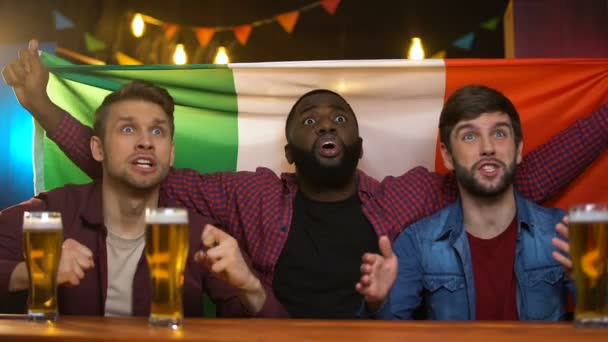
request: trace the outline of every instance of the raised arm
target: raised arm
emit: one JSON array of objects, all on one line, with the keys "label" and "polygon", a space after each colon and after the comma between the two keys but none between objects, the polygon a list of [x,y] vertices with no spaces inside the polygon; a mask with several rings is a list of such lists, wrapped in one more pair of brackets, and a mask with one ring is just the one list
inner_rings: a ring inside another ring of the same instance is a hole
[{"label": "raised arm", "polygon": [[[526,154],[517,169],[515,185],[519,192],[532,201],[542,203],[550,199],[577,177],[608,147],[608,104],[603,104],[599,109],[590,115],[579,119],[545,143]],[[457,196],[457,186],[453,173],[443,174],[434,173],[422,167],[417,167],[398,177],[386,177],[382,183],[383,194],[390,204],[391,218],[398,229],[393,229],[389,234],[392,238],[403,228],[435,212],[453,202]]]},{"label": "raised arm", "polygon": [[14,92],[20,104],[29,111],[47,132],[53,132],[57,127],[63,116],[63,110],[57,106],[50,100],[46,91],[49,78],[49,73],[42,63],[38,54],[38,42],[35,40],[31,40],[27,49],[20,49],[18,59],[7,65],[3,68],[2,73],[4,79],[6,83],[13,87]]},{"label": "raised arm", "polygon": [[545,143],[525,155],[522,162],[518,167],[515,182],[516,189],[527,198],[537,203],[542,203],[548,200],[564,188],[586,169],[608,146],[608,103],[605,103],[596,111],[590,115],[579,119]]},{"label": "raised arm", "polygon": [[37,122],[43,127],[50,139],[56,142],[69,158],[92,178],[101,178],[101,165],[92,158],[89,147],[92,130],[76,120],[55,104],[49,99],[46,88],[48,83],[49,73],[42,63],[38,54],[38,42],[32,39],[27,49],[19,50],[19,58],[3,68],[2,74],[6,83],[12,86],[17,99],[22,106],[29,111]]}]

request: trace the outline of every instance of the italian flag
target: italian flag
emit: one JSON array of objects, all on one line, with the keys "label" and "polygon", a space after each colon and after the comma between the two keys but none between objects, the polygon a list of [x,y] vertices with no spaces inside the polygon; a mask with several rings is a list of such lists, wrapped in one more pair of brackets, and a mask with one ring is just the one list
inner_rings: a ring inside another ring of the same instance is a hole
[{"label": "italian flag", "polygon": [[[52,55],[44,54],[42,59],[52,72],[48,88],[52,100],[85,124],[92,125],[93,113],[107,94],[134,79],[146,80],[168,89],[176,103],[175,123],[176,167],[194,168],[203,173],[236,170],[254,170],[259,166],[269,167],[276,172],[294,171],[284,158],[284,127],[286,115],[299,96],[314,88],[327,88],[342,94],[351,105],[359,121],[361,135],[364,140],[364,155],[359,167],[378,179],[388,175],[398,175],[417,165],[441,172],[445,171],[438,148],[438,120],[443,103],[454,90],[466,84],[483,84],[499,89],[514,102],[522,118],[524,134],[524,153],[541,144],[581,116],[588,115],[608,99],[608,60],[597,59],[469,60],[426,60],[422,61],[390,60],[283,62],[217,65],[93,66],[74,66]],[[90,180],[37,128],[34,136],[35,192],[69,183],[82,183]],[[608,153],[604,154],[552,204],[564,208],[575,202],[608,200]]]}]

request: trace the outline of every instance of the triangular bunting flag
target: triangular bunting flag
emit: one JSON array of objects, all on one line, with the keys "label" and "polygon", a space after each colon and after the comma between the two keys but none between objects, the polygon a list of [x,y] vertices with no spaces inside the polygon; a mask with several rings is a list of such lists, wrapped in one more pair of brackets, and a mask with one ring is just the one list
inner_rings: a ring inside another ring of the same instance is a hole
[{"label": "triangular bunting flag", "polygon": [[287,33],[291,33],[299,17],[300,12],[296,10],[296,11],[287,12],[277,16],[276,18],[280,25],[284,28]]},{"label": "triangular bunting flag", "polygon": [[206,47],[213,37],[216,31],[216,29],[214,28],[200,27],[194,29],[195,34],[199,43],[202,47]]},{"label": "triangular bunting flag", "polygon": [[74,27],[74,23],[69,19],[63,15],[60,11],[56,10],[53,10],[53,13],[55,25],[55,29],[58,30],[62,30],[72,28]]},{"label": "triangular bunting flag", "polygon": [[491,19],[482,23],[480,26],[490,31],[495,31],[497,27],[499,22],[499,18],[497,17],[492,19]]},{"label": "triangular bunting flag", "polygon": [[333,15],[335,12],[338,6],[339,6],[340,0],[322,0],[320,1],[323,8],[331,15]]},{"label": "triangular bunting flag", "polygon": [[140,65],[143,63],[119,51],[115,53],[115,57],[117,61],[120,65]]},{"label": "triangular bunting flag", "polygon": [[441,50],[437,52],[430,57],[432,59],[442,59],[446,58],[446,50]]},{"label": "triangular bunting flag", "polygon": [[164,35],[167,40],[171,40],[177,32],[179,29],[179,25],[175,24],[164,24],[164,31],[165,29]]},{"label": "triangular bunting flag", "polygon": [[252,30],[252,25],[250,24],[245,24],[247,25],[242,25],[234,27],[233,30],[235,36],[239,42],[244,46],[247,42],[249,37]]},{"label": "triangular bunting flag", "polygon": [[89,33],[85,33],[85,43],[86,47],[89,52],[93,52],[100,51],[106,49],[106,43],[98,39]]},{"label": "triangular bunting flag", "polygon": [[467,50],[471,50],[475,36],[475,33],[471,32],[467,34],[454,41],[453,45],[462,49]]}]

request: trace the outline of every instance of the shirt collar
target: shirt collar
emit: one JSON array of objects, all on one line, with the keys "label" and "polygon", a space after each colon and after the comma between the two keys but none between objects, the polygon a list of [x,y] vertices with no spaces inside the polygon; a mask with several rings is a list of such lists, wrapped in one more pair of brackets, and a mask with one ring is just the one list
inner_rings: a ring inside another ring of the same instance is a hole
[{"label": "shirt collar", "polygon": [[[436,237],[436,241],[443,239],[447,236],[451,236],[451,239],[455,239],[464,231],[462,205],[460,197],[458,197],[455,203],[452,204],[444,209],[448,211],[446,219],[443,228]],[[534,231],[535,223],[530,211],[531,210],[530,206],[531,202],[522,197],[518,192],[514,190],[514,194],[516,202],[516,217],[518,225],[518,230],[522,229],[528,232],[532,235],[534,235]]]},{"label": "shirt collar", "polygon": [[[81,219],[89,225],[94,227],[101,228],[105,227],[104,224],[103,205],[102,194],[102,180],[95,180],[90,185],[91,187],[85,203],[84,208],[80,214]],[[162,190],[159,194],[158,207],[172,207],[177,205],[163,196]]]}]

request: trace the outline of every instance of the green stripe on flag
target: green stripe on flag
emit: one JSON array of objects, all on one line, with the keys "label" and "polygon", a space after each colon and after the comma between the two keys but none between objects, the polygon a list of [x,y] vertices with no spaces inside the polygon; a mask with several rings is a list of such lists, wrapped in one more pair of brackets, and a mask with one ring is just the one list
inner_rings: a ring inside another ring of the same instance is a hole
[{"label": "green stripe on flag", "polygon": [[[93,115],[94,111],[108,91],[103,89],[85,85],[72,81],[65,80],[51,75],[47,89],[50,98],[58,105],[65,110],[69,112],[78,120],[87,125],[91,126],[93,122]],[[43,141],[44,189],[52,189],[67,183],[85,183],[91,180],[79,168],[74,165],[55,143],[45,137]],[[37,184],[37,190],[41,190]],[[34,151],[35,156],[38,151]]]},{"label": "green stripe on flag", "polygon": [[[92,66],[72,65],[55,56],[42,54],[43,61],[51,72],[48,88],[50,98],[58,105],[87,125],[92,125],[94,112],[105,96],[122,85],[136,79],[146,80],[166,88],[175,99],[175,138],[176,152],[175,167],[187,167],[196,169],[201,172],[232,171],[236,169],[238,148],[238,108],[232,71],[224,66],[206,65],[173,66],[169,65],[149,66]],[[84,183],[90,181],[59,149],[52,141],[45,137],[40,152],[36,144],[34,154],[38,162],[44,155],[44,189],[51,189],[69,183]],[[41,191],[41,184],[37,184],[36,189]]]}]

